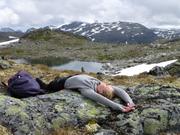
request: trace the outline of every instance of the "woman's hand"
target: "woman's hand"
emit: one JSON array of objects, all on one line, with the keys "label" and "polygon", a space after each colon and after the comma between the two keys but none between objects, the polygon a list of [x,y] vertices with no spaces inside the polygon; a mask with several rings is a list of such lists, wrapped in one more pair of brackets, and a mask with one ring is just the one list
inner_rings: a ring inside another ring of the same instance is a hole
[{"label": "woman's hand", "polygon": [[133,103],[127,103],[127,107],[134,108],[134,110],[136,105]]},{"label": "woman's hand", "polygon": [[123,112],[129,112],[135,109],[132,108],[127,106],[125,106],[122,111]]},{"label": "woman's hand", "polygon": [[122,112],[129,112],[135,110],[135,105],[133,104],[128,103],[127,106],[124,106]]}]

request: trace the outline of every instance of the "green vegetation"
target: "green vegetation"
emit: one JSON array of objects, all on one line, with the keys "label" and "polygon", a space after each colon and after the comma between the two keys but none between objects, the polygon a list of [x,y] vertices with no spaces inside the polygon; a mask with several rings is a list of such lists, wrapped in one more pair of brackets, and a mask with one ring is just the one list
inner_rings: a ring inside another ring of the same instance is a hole
[{"label": "green vegetation", "polygon": [[49,66],[54,66],[62,64],[64,64],[70,61],[70,60],[65,57],[66,58],[60,57],[55,57],[52,56],[48,57],[34,58],[33,58],[28,61],[32,64],[43,64]]}]

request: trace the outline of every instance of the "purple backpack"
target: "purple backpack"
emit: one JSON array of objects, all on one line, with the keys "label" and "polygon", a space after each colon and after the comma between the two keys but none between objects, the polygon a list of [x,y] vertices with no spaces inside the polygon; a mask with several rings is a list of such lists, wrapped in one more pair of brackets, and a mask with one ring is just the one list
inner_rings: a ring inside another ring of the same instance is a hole
[{"label": "purple backpack", "polygon": [[8,81],[8,93],[12,96],[18,98],[24,98],[38,95],[43,94],[46,92],[42,89],[40,89],[40,85],[38,83],[30,74],[25,71],[19,71],[19,72],[12,76]]}]

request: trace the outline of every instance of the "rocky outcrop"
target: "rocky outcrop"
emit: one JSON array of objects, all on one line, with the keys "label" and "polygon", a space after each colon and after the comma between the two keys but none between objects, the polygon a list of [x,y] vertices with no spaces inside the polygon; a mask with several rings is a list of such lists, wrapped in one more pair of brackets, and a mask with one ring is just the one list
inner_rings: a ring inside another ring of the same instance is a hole
[{"label": "rocky outcrop", "polygon": [[10,97],[6,95],[0,95],[0,122],[11,131],[14,135],[37,134],[46,134],[53,129],[58,129],[58,128],[66,125],[70,126],[79,125],[83,125],[89,120],[94,119],[98,120],[103,119],[111,112],[106,108],[97,104],[95,104],[91,101],[84,98],[78,93],[66,90],[62,91],[56,93],[44,95],[23,99],[18,99]]},{"label": "rocky outcrop", "polygon": [[0,69],[6,69],[11,67],[10,63],[6,60],[4,60],[1,56],[0,58]]},{"label": "rocky outcrop", "polygon": [[180,133],[180,131],[178,127],[180,126],[180,99],[179,101],[180,93],[180,89],[172,88],[168,86],[157,86],[148,85],[144,86],[138,86],[134,91],[132,96],[137,105],[137,109],[133,112],[126,114],[120,114],[113,120],[112,121],[111,125],[115,125],[115,129],[118,129],[118,133],[125,134],[137,135],[142,134],[155,135],[160,133],[161,132],[166,132]]},{"label": "rocky outcrop", "polygon": [[180,77],[180,61],[178,61],[166,67],[165,70],[169,72],[171,74],[169,75]]},{"label": "rocky outcrop", "polygon": [[[143,85],[137,87],[133,89],[127,89],[130,94],[137,105],[137,109],[135,111],[128,113],[124,113],[111,111],[108,107],[105,107],[81,96],[78,92],[75,92],[67,90],[63,90],[59,92],[22,99],[18,99],[10,97],[2,93],[0,96],[0,124],[7,128],[12,134],[17,135],[38,135],[49,134],[50,131],[65,126],[78,126],[82,127],[86,125],[90,121],[95,121],[99,126],[98,130],[95,130],[93,134],[99,135],[100,134],[125,134],[132,135],[147,134],[152,135],[157,134],[161,132],[167,132],[180,133],[180,129],[178,128],[180,125],[180,89],[166,86]],[[115,99],[116,102],[122,102],[118,99]]]},{"label": "rocky outcrop", "polygon": [[162,76],[169,75],[169,73],[162,67],[157,66],[153,68],[149,71],[149,73],[148,74],[156,76]]}]

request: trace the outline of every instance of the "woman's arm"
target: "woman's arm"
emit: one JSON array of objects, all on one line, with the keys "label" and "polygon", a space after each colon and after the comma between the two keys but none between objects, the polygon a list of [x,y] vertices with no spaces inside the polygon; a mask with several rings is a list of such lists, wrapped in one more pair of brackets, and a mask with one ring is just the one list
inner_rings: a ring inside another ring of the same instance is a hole
[{"label": "woman's arm", "polygon": [[127,103],[132,104],[130,105],[135,105],[132,100],[130,96],[126,93],[126,91],[121,88],[113,86],[112,87],[115,95],[116,95],[126,102]]},{"label": "woman's arm", "polygon": [[91,89],[79,89],[79,90],[83,96],[84,95],[86,97],[88,97],[90,99],[100,103],[107,106],[112,108],[114,110],[119,110],[123,111],[124,110],[124,106],[120,104],[116,103],[101,95],[95,92]]}]

